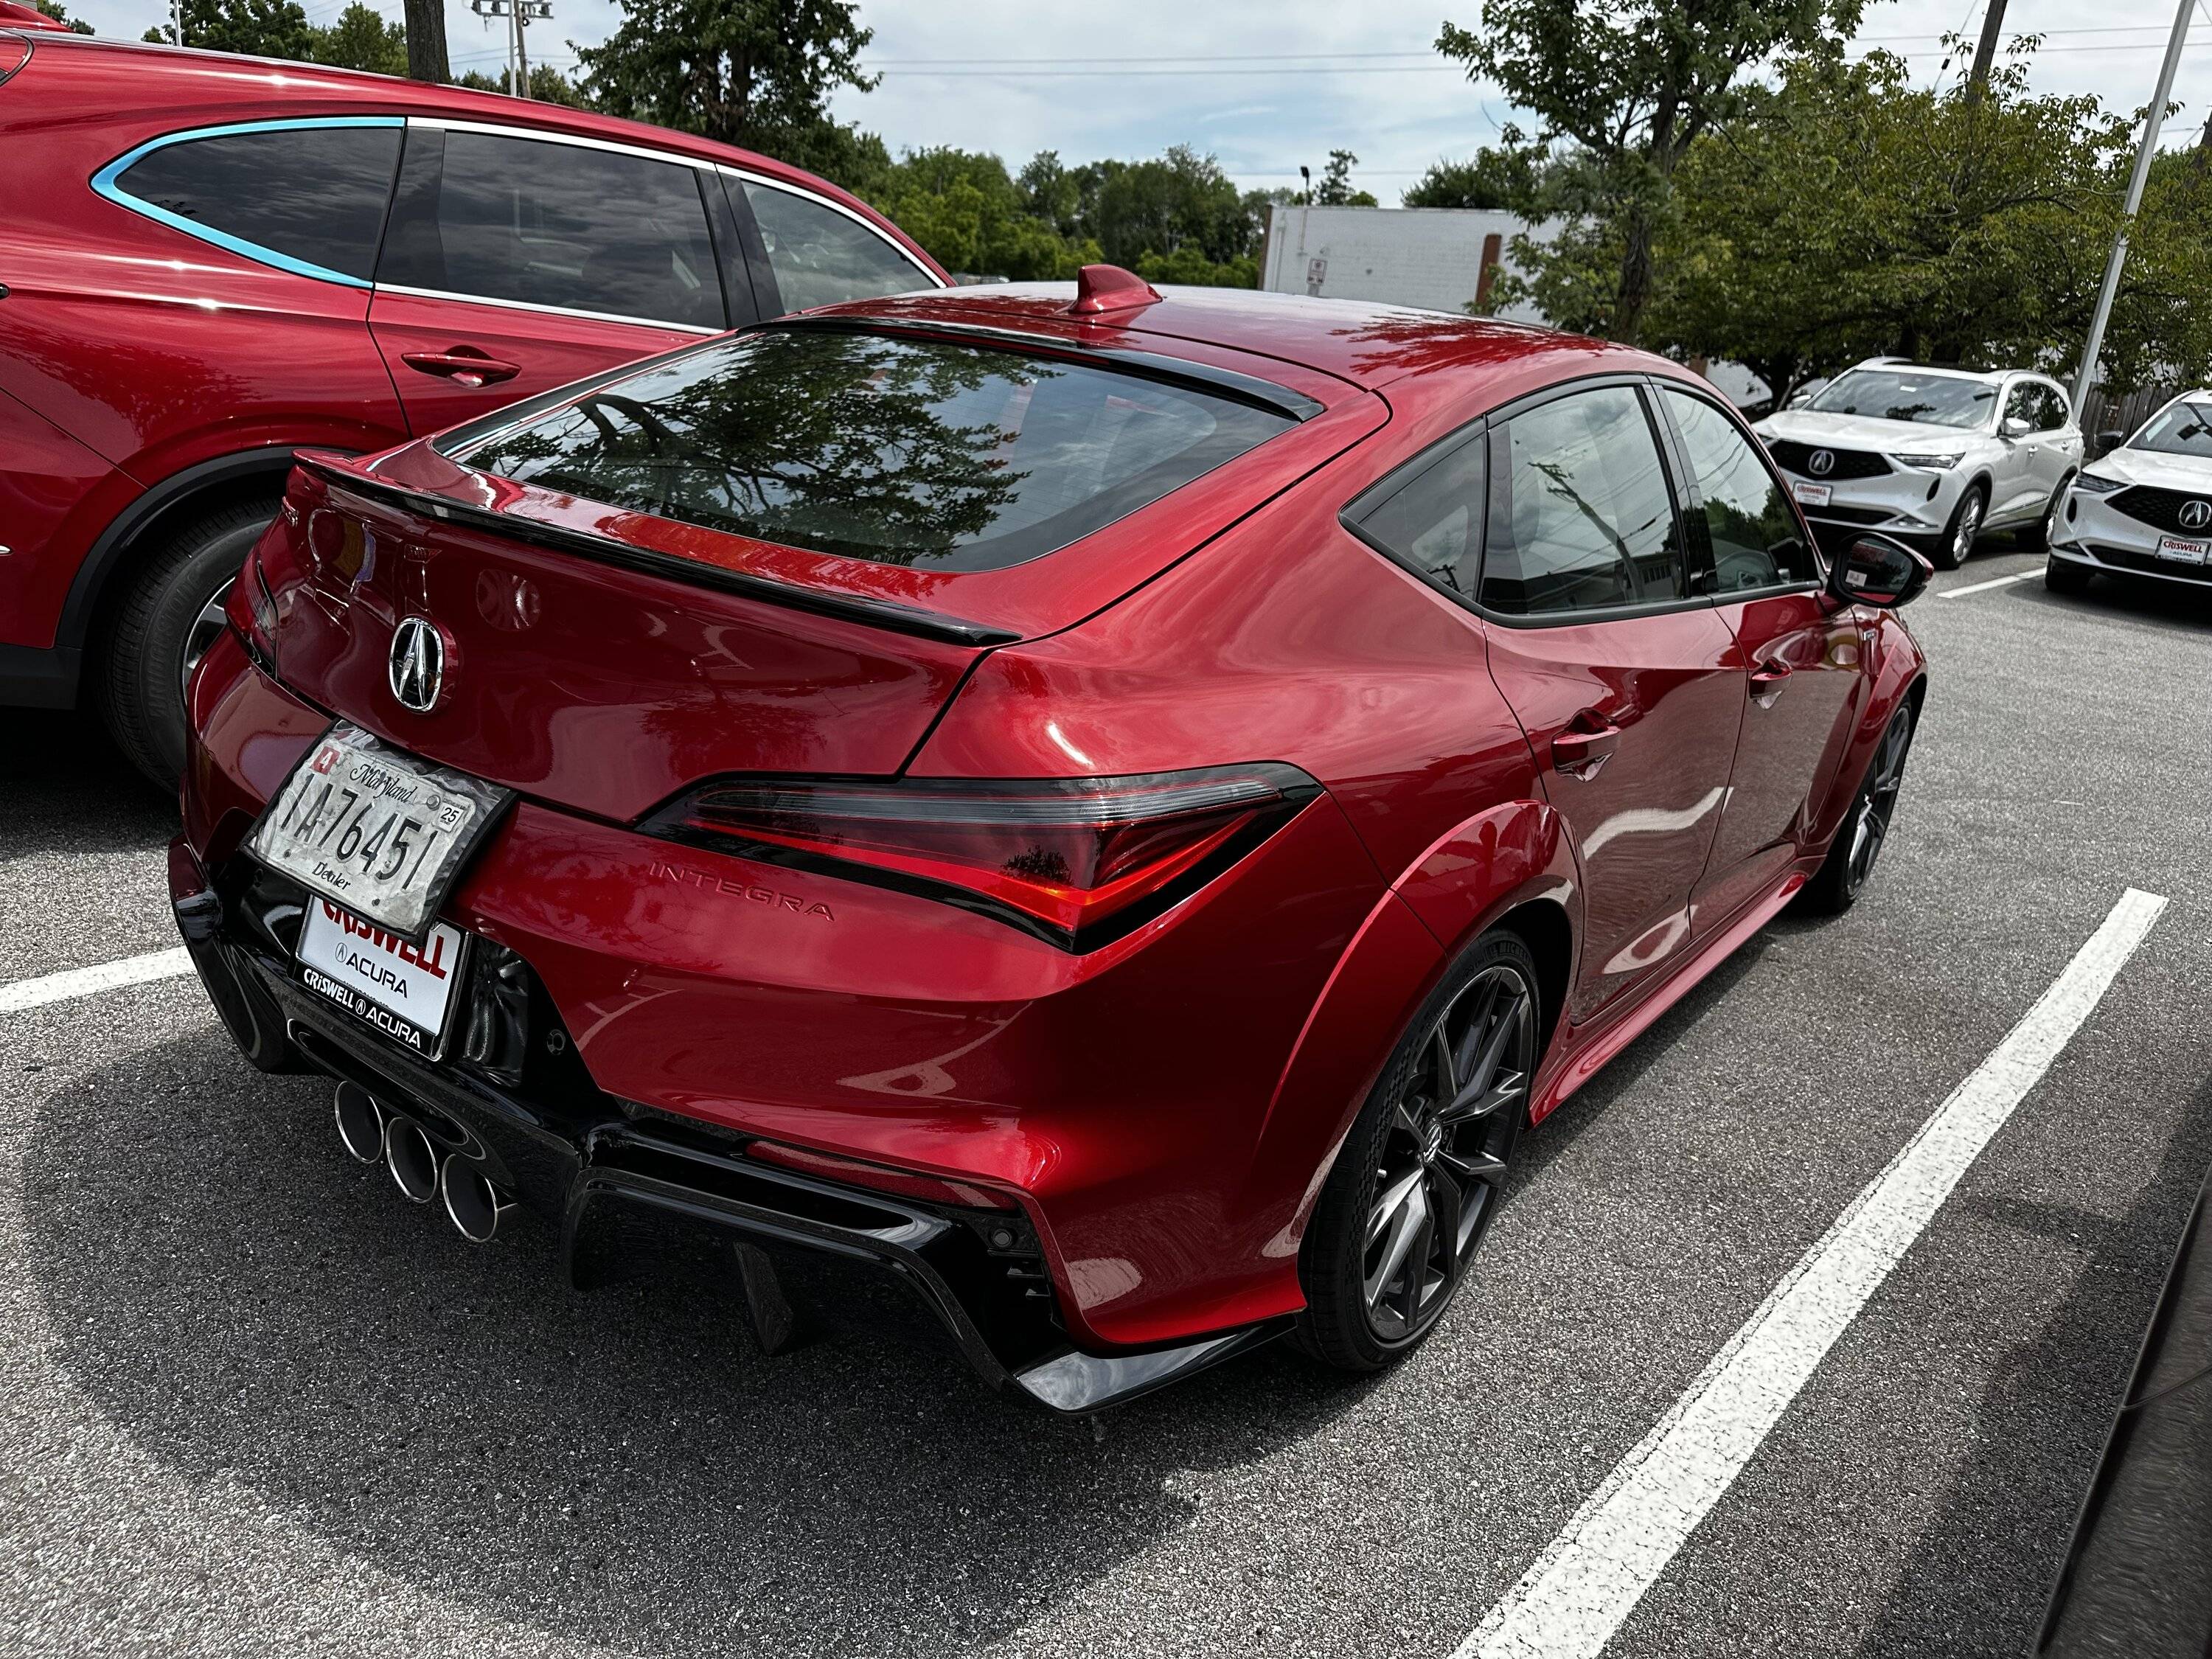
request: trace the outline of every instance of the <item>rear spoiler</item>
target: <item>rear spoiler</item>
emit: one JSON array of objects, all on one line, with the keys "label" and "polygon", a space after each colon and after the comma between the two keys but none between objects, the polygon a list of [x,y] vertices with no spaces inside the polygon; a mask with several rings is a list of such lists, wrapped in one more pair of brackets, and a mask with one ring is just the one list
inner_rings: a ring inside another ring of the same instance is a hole
[{"label": "rear spoiler", "polygon": [[980,648],[1014,643],[1021,634],[881,599],[806,588],[645,549],[593,532],[515,516],[371,477],[336,463],[301,454],[295,465],[348,493],[441,521],[486,532],[598,562],[696,586],[713,588],[777,606],[865,624],[896,634]]}]

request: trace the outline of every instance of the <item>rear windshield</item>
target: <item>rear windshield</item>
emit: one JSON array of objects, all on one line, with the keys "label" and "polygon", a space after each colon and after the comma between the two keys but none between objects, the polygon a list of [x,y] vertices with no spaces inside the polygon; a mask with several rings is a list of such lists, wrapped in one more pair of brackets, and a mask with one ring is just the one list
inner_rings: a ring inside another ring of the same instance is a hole
[{"label": "rear windshield", "polygon": [[956,571],[1004,568],[1060,548],[1192,481],[1294,423],[1289,416],[1200,390],[1097,367],[957,343],[795,328],[756,333],[695,350],[592,392],[575,403],[453,453],[471,468],[606,504],[822,552],[882,562]]},{"label": "rear windshield", "polygon": [[1990,383],[1955,376],[1900,371],[1860,369],[1843,374],[1814,397],[1808,406],[1811,410],[1960,428],[1973,428],[1985,425],[1995,406],[1997,388]]},{"label": "rear windshield", "polygon": [[2130,442],[2130,447],[2180,455],[2212,458],[2212,404],[2191,400],[2174,403],[2156,415]]}]

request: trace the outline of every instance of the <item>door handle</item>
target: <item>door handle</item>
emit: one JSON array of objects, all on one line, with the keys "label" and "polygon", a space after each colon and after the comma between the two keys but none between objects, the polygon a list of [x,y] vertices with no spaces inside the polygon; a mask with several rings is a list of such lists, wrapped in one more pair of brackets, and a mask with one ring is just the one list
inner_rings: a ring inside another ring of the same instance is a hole
[{"label": "door handle", "polygon": [[1749,674],[1749,696],[1762,708],[1771,707],[1784,689],[1793,671],[1788,664],[1777,661],[1759,665]]},{"label": "door handle", "polygon": [[520,365],[493,358],[471,347],[456,346],[445,352],[404,352],[402,360],[410,368],[422,373],[446,377],[464,386],[472,388],[514,378],[520,371]]},{"label": "door handle", "polygon": [[1586,712],[1576,717],[1576,724],[1554,734],[1551,744],[1553,766],[1560,772],[1585,780],[1594,778],[1614,750],[1621,735],[1620,727]]}]

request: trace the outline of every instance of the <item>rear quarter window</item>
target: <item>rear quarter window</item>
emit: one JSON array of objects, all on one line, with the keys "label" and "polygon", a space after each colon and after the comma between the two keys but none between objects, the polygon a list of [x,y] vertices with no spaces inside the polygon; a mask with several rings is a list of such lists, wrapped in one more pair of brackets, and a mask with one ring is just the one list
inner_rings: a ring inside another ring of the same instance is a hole
[{"label": "rear quarter window", "polygon": [[401,129],[397,118],[376,118],[176,135],[133,152],[96,175],[94,187],[137,210],[205,239],[302,274],[365,286],[371,277],[400,148]]},{"label": "rear quarter window", "polygon": [[1189,483],[1295,423],[1291,416],[1205,390],[1081,362],[941,341],[817,329],[776,329],[698,349],[593,391],[564,408],[449,452],[474,469],[617,507],[836,556],[948,571],[1005,568],[1059,549]]}]

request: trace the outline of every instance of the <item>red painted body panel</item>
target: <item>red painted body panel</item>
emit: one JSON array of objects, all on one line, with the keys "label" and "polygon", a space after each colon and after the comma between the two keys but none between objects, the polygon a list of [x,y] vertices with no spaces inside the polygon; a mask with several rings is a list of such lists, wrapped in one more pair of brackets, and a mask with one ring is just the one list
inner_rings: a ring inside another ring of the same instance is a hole
[{"label": "red painted body panel", "polygon": [[[464,472],[420,444],[349,471],[508,515],[817,592],[894,599],[1018,634],[998,647],[942,644],[511,542],[301,480],[295,513],[339,509],[320,542],[297,515],[264,542],[277,592],[279,686],[227,643],[195,683],[187,837],[212,870],[322,722],[311,699],[410,747],[527,792],[447,908],[451,920],[518,951],[542,978],[597,1085],[627,1101],[800,1146],[981,1185],[1014,1197],[1038,1227],[1067,1328],[1089,1347],[1176,1341],[1298,1309],[1301,1231],[1335,1151],[1407,1021],[1455,954],[1503,916],[1559,929],[1580,997],[1553,1026],[1533,1109],[1547,1112],[1791,896],[1820,857],[1884,723],[1921,672],[1902,623],[1799,596],[1559,629],[1489,624],[1381,557],[1338,522],[1346,502],[1432,441],[1522,392],[1592,371],[1676,372],[1618,349],[1474,321],[1176,293],[1109,325],[1066,318],[1066,289],[890,302],[905,319],[994,321],[1198,358],[1311,389],[1325,412],[1071,549],[1008,570],[945,575],[863,565],[647,520]],[[933,898],[651,839],[627,824],[653,799],[715,772],[856,773],[921,779],[1085,778],[1262,762],[1298,767],[1322,788],[1287,825],[1176,906],[1101,949],[1074,952]],[[424,718],[399,710],[382,683],[395,610],[434,617],[448,637],[452,704]],[[1613,718],[1625,737],[1595,779],[1552,770],[1553,737],[1586,708]],[[1753,705],[1750,672],[1784,659],[1794,672],[1774,708]]]},{"label": "red painted body panel", "polygon": [[[552,316],[507,306],[379,290],[368,308],[370,331],[399,395],[409,428],[417,434],[433,433],[623,362],[693,342],[700,337],[696,331],[570,315]],[[511,379],[472,387],[409,365],[407,356],[459,352],[511,363],[520,371]]]},{"label": "red painted body panel", "polygon": [[[0,142],[11,157],[38,156],[9,176],[0,310],[0,389],[110,465],[76,500],[9,525],[12,568],[0,577],[0,647],[77,646],[88,616],[80,604],[67,613],[79,636],[58,639],[79,572],[99,538],[138,495],[208,462],[294,447],[366,453],[696,335],[660,328],[459,302],[379,296],[376,320],[392,352],[465,343],[511,348],[526,373],[477,393],[408,368],[388,369],[370,328],[370,291],[292,274],[154,222],[91,191],[88,180],[106,163],[150,138],[202,125],[331,115],[421,115],[471,119],[647,146],[798,183],[862,215],[942,275],[911,240],[848,193],[780,162],[684,134],[541,103],[314,66],[47,33],[0,98]],[[0,442],[0,494],[52,489],[52,470],[11,481],[19,450]]]},{"label": "red painted body panel", "polygon": [[1583,892],[1580,964],[1566,1014],[1578,1023],[1644,979],[1688,942],[1690,894],[1705,870],[1727,793],[1747,693],[1747,672],[1735,663],[1735,639],[1716,610],[1696,607],[1657,616],[1543,629],[1490,628],[1491,669],[1538,755],[1550,759],[1553,740],[1578,720],[1616,726],[1615,745],[1591,775],[1547,769],[1541,784],[1577,850]]}]

